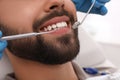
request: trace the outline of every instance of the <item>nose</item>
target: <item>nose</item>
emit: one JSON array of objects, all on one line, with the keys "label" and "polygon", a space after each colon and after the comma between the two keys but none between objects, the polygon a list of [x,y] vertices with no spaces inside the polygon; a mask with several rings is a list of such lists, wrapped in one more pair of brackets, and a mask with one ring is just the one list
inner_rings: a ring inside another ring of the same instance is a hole
[{"label": "nose", "polygon": [[45,8],[44,6],[46,12],[49,12],[53,10],[57,10],[63,8],[64,6],[64,0],[48,0],[46,6],[45,4]]}]

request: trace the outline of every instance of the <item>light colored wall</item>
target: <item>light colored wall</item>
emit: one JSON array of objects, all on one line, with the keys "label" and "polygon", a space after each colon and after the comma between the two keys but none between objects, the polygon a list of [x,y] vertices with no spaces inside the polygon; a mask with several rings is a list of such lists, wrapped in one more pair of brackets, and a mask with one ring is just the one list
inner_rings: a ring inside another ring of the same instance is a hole
[{"label": "light colored wall", "polygon": [[[120,0],[111,0],[110,2],[106,4],[106,5],[108,9],[108,14],[104,16],[96,15],[92,15],[94,14],[89,15],[85,21],[82,25],[81,27],[83,27],[88,33],[92,35],[93,39],[94,39],[99,43],[100,43],[102,47],[105,51],[105,55],[112,63],[116,65],[120,68],[120,8],[119,10],[120,6]],[[78,13],[79,20],[81,20],[81,17],[84,15],[80,13]]]}]

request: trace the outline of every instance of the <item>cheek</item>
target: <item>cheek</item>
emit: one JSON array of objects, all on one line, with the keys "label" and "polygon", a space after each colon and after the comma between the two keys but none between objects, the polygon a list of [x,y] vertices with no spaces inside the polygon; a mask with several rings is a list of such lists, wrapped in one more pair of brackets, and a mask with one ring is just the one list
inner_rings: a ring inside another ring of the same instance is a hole
[{"label": "cheek", "polygon": [[23,29],[28,28],[26,29],[32,28],[32,25],[35,18],[38,13],[38,7],[39,9],[38,5],[35,4],[37,3],[33,3],[32,0],[31,1],[27,0],[26,1],[22,0],[18,1],[20,0],[14,1],[15,0],[6,1],[2,0],[4,1],[0,2],[0,18],[1,22],[5,24],[6,25],[10,26],[14,26],[14,28],[23,27]]}]

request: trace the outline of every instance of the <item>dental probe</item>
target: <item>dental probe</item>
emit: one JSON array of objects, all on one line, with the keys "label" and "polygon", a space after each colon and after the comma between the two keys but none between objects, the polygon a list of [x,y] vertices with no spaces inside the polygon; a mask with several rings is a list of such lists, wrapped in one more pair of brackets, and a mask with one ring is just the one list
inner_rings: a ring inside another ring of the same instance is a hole
[{"label": "dental probe", "polygon": [[29,37],[35,36],[43,34],[45,34],[53,32],[54,31],[50,31],[46,32],[40,32],[38,33],[36,32],[23,34],[14,35],[2,37],[1,36],[0,41],[3,40],[11,40],[24,38]]},{"label": "dental probe", "polygon": [[[0,41],[3,40],[11,40],[24,38],[29,37],[35,36],[43,34],[46,34],[56,31],[54,30],[51,31],[43,32],[36,33],[38,32],[29,33],[21,34],[8,36],[2,37],[1,36]],[[75,22],[73,25],[74,27],[78,26],[77,23],[79,22]]]},{"label": "dental probe", "polygon": [[[23,34],[14,35],[2,37],[1,36],[0,41],[3,40],[11,40],[24,38],[29,37],[35,36],[43,34],[47,34],[52,32],[55,31],[54,29],[53,31],[43,32],[36,33],[38,32],[36,32]],[[76,25],[80,22],[76,22],[72,25],[75,27],[79,25]]]}]

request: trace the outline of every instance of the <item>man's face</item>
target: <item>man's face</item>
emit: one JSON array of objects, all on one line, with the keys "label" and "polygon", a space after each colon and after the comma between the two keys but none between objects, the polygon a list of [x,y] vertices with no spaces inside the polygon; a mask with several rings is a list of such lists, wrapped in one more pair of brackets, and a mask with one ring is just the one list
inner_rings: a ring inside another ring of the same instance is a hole
[{"label": "man's face", "polygon": [[62,64],[66,62],[70,61],[75,58],[79,51],[79,42],[77,36],[77,30],[73,30],[71,27],[76,20],[76,11],[74,6],[71,0],[0,0],[0,28],[2,31],[4,36],[8,35],[28,33],[33,32],[50,31],[55,30],[54,32],[37,36],[27,38],[8,41],[8,48],[15,56],[30,60],[35,61],[46,64]]}]

